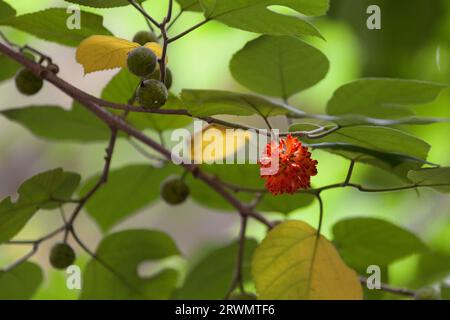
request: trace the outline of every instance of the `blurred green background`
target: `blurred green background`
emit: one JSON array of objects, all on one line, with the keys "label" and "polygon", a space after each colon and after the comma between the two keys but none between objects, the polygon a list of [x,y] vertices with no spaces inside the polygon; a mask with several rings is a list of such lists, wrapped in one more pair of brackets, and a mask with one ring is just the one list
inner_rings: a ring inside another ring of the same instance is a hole
[{"label": "blurred green background", "polygon": [[[361,77],[392,77],[425,80],[450,83],[450,1],[404,0],[378,1],[332,0],[329,16],[315,19],[316,24],[327,40],[307,39],[326,54],[332,65],[326,79],[314,87],[294,97],[289,103],[309,112],[324,113],[326,102],[338,86]],[[324,233],[329,236],[330,227],[338,220],[352,216],[378,216],[399,224],[413,231],[439,252],[450,254],[450,198],[428,190],[378,194],[365,194],[352,190],[334,190],[324,193],[325,210]],[[35,137],[18,125],[0,117],[0,199],[13,194],[22,181],[36,173],[52,168],[61,167],[81,173],[84,179],[101,170],[103,163],[104,144],[50,143]],[[171,46],[169,52],[171,69],[174,75],[173,93],[177,93],[183,88],[214,89],[245,91],[232,78],[228,70],[228,62],[232,55],[257,35],[227,27],[219,23],[211,22]],[[237,234],[238,216],[234,214],[215,212],[190,202],[180,207],[170,207],[162,203],[147,208],[113,230],[146,227],[164,230],[173,237],[186,257],[196,258],[213,244],[230,242]],[[11,39],[22,44],[27,43],[51,55],[61,67],[60,77],[96,96],[116,71],[101,72],[83,76],[82,67],[75,62],[75,49],[48,43],[9,28],[2,28]],[[21,95],[15,90],[13,80],[0,84],[0,110],[18,106],[49,104],[69,107],[72,100],[47,83],[37,97],[29,98]],[[428,161],[450,166],[450,124],[435,124],[431,126],[401,128],[418,135],[433,146]],[[35,299],[63,299],[76,298],[79,292],[66,290],[64,273],[52,271],[48,266],[48,250],[55,239],[45,244],[33,259],[46,268],[46,280]],[[146,29],[145,20],[131,7],[93,11],[104,14],[106,27],[119,37],[131,39],[135,32]],[[315,186],[343,181],[348,165],[347,160],[316,150],[313,155],[319,162],[319,175],[312,180]],[[391,283],[403,286],[419,286],[433,280],[433,273],[419,281],[416,277],[418,257],[411,257],[392,266],[390,270]],[[18,237],[24,239],[36,238],[60,224],[59,212],[39,213]],[[381,185],[400,185],[402,182],[380,170],[358,164],[355,171],[354,181],[368,186]],[[65,7],[69,4],[61,0],[6,0],[21,14],[52,7]],[[446,91],[436,102],[416,108],[420,115],[450,117],[450,92]],[[113,168],[132,163],[141,163],[146,160],[124,141],[120,141],[113,162]],[[100,239],[100,232],[93,222],[85,215],[76,223],[81,235],[93,250]],[[367,30],[366,25],[366,9],[369,4],[379,4],[382,9],[382,30]],[[0,247],[0,264],[4,265],[25,253],[23,248],[15,246]],[[172,31],[175,35],[202,19],[199,14],[185,12]],[[314,205],[290,214],[289,218],[304,219],[315,226],[319,207]],[[165,12],[166,1],[148,1],[143,5],[156,19],[161,19]],[[259,225],[251,223],[250,234],[260,239],[264,231]],[[81,266],[88,258],[79,250],[78,262]],[[177,261],[177,268],[186,270],[186,261]],[[257,119],[245,118],[249,124],[258,125]],[[286,123],[279,119],[274,121],[285,130]],[[278,220],[286,217],[273,215]]]}]

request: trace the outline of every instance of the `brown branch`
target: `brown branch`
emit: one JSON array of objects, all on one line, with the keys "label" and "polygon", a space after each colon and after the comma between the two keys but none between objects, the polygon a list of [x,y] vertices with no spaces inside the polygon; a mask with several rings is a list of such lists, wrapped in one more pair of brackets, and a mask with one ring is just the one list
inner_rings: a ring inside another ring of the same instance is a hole
[{"label": "brown branch", "polygon": [[109,174],[111,163],[113,153],[117,138],[118,129],[112,127],[111,134],[108,146],[106,150],[105,162],[102,174],[97,182],[90,190],[86,195],[81,198],[67,224],[67,229],[73,229],[73,224],[75,220],[88,200],[98,191],[101,186],[107,182]]},{"label": "brown branch", "polygon": [[38,243],[37,245],[36,243],[32,245],[32,247],[31,251],[26,254],[22,257],[11,264],[5,267],[2,271],[4,272],[8,272],[16,268],[21,265],[28,260],[37,253],[38,249]]},{"label": "brown branch", "polygon": [[246,233],[248,220],[248,216],[241,216],[240,222],[241,221],[239,237],[238,248],[237,253],[234,273],[232,281],[230,288],[225,297],[226,300],[228,300],[235,289],[239,286],[241,293],[245,293],[245,290],[243,280],[243,271],[244,255],[245,247]]},{"label": "brown branch", "polygon": [[[123,131],[128,135],[135,138],[156,151],[169,160],[173,160],[181,165],[188,171],[208,185],[231,204],[240,214],[252,217],[271,228],[273,224],[260,214],[256,212],[248,206],[242,203],[235,197],[224,187],[216,179],[201,171],[197,165],[185,163],[175,155],[172,156],[171,152],[143,133],[127,123],[119,116],[110,113],[91,100],[87,94],[76,88],[36,63],[27,59],[20,54],[0,43],[0,51],[12,59],[18,62],[29,69],[35,74],[41,78],[51,83],[65,93],[84,106],[106,124],[112,128]],[[82,206],[78,206],[80,211]]]},{"label": "brown branch", "polygon": [[[180,10],[177,15],[173,18],[169,25],[167,26],[166,31],[169,31],[182,15],[185,11],[184,10]],[[159,38],[160,38],[163,36],[161,35]]]},{"label": "brown branch", "polygon": [[[410,289],[404,288],[394,287],[384,283],[379,284],[381,288],[380,290],[400,295],[402,295],[413,298],[416,296],[416,291]],[[361,284],[366,285],[368,279],[365,277],[361,276],[359,277]]]},{"label": "brown branch", "polygon": [[32,247],[31,251],[26,254],[22,257],[3,269],[2,271],[7,272],[12,270],[27,261],[38,252],[40,244],[45,241],[59,234],[66,229],[65,225],[36,240],[12,240],[5,243],[7,245],[31,245]]},{"label": "brown branch", "polygon": [[[11,241],[6,244],[30,244],[34,247],[30,252],[7,268],[7,270],[16,267],[28,259],[37,252],[40,243],[60,233],[68,228],[78,244],[93,257],[99,259],[84,244],[74,231],[73,223],[84,205],[95,192],[107,181],[118,130],[122,131],[135,138],[158,152],[168,160],[173,158],[171,152],[139,131],[127,124],[122,118],[112,114],[102,108],[99,102],[109,104],[109,107],[117,107],[121,105],[102,101],[74,87],[33,61],[29,60],[6,46],[0,43],[0,52],[21,64],[43,79],[51,83],[84,106],[110,127],[112,131],[105,159],[105,163],[102,175],[96,185],[79,202],[71,218],[64,226],[35,241]],[[241,220],[241,229],[239,239],[240,243],[237,258],[235,275],[230,293],[239,284],[244,291],[242,281],[242,264],[246,229],[248,217],[252,217],[271,228],[274,224],[248,206],[242,203],[228,191],[223,183],[201,171],[197,165],[182,163],[183,167],[212,188],[240,212]],[[323,206],[319,193],[325,190],[341,187],[352,187],[365,192],[382,192],[412,189],[412,188],[439,185],[415,185],[381,189],[371,189],[349,182],[353,168],[354,163],[352,162],[346,179],[344,183],[327,186],[317,189],[306,190],[307,192],[316,194],[319,198],[320,206],[320,226],[322,220]],[[408,289],[396,288],[383,284],[382,289],[394,293],[406,295],[411,297],[415,295],[414,291]],[[208,21],[206,20],[174,38],[167,40],[168,43],[175,41]],[[185,111],[166,111],[160,113],[190,115]],[[139,108],[127,106],[123,110],[136,112]],[[361,282],[366,283],[367,279],[361,277]],[[212,118],[206,118],[211,121],[217,121]]]},{"label": "brown branch", "polygon": [[[266,135],[270,137],[271,133],[265,129],[261,129],[231,122],[215,118],[210,116],[202,117],[192,115],[189,111],[181,109],[148,109],[127,104],[121,104],[104,100],[80,91],[78,94],[85,97],[100,106],[118,110],[121,110],[131,112],[144,113],[168,115],[174,115],[185,116],[202,120],[210,124],[216,124],[231,128],[247,130],[252,130],[260,134]],[[313,130],[311,131],[282,132],[278,135],[282,137],[290,134],[299,137],[305,137],[311,139],[316,139],[321,138],[325,135],[335,131],[334,129],[320,135],[317,134],[318,130]],[[73,89],[78,90],[75,86]]]},{"label": "brown branch", "polygon": [[[167,55],[169,40],[167,35],[166,26],[169,20],[169,15],[171,15],[171,5],[168,14],[164,19],[160,26],[161,34],[163,38],[163,46],[161,58],[159,59],[160,71],[160,81],[165,84],[166,78],[166,71],[167,73],[166,67]],[[169,0],[171,4],[173,2],[170,0]]]},{"label": "brown branch", "polygon": [[139,153],[146,158],[153,161],[157,161],[159,163],[163,164],[167,162],[167,159],[161,158],[158,156],[150,153],[142,147],[136,142],[131,138],[129,136],[128,142],[129,140],[130,145]]},{"label": "brown branch", "polygon": [[168,12],[166,18],[166,23],[169,23],[170,22],[172,18],[173,4],[173,0],[168,0],[169,4],[168,2]]}]

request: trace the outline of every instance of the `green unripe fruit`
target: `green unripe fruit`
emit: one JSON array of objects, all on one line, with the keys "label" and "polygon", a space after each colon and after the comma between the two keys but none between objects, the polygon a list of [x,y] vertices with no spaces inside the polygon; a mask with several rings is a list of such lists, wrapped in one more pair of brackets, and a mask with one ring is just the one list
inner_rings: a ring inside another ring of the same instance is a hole
[{"label": "green unripe fruit", "polygon": [[64,269],[73,264],[75,260],[75,253],[73,249],[68,245],[64,243],[59,243],[55,245],[54,245],[52,249],[51,250],[49,259],[52,266],[57,269]]},{"label": "green unripe fruit", "polygon": [[190,192],[189,188],[186,184],[181,178],[177,177],[172,177],[163,182],[161,189],[161,196],[165,202],[171,205],[177,205],[183,203],[187,198]]},{"label": "green unripe fruit", "polygon": [[235,293],[230,295],[229,300],[257,300],[257,296],[251,293]]},{"label": "green unripe fruit", "polygon": [[17,74],[15,78],[15,83],[17,88],[20,93],[27,95],[33,95],[40,91],[43,86],[43,80],[36,76],[35,76],[33,72],[28,69],[21,69]]},{"label": "green unripe fruit", "polygon": [[142,77],[148,76],[154,72],[156,68],[157,62],[157,57],[153,51],[145,47],[139,47],[132,50],[128,55],[127,60],[127,64],[128,68],[131,72],[137,76]]},{"label": "green unripe fruit", "polygon": [[[164,81],[166,88],[169,90],[171,88],[173,80],[172,73],[170,70],[171,69],[166,68],[165,83]],[[148,79],[160,80],[161,76],[160,70],[159,68],[155,68],[157,69],[149,76],[145,78]]]},{"label": "green unripe fruit", "polygon": [[430,287],[424,287],[426,288],[419,289],[414,297],[415,300],[440,300],[440,296],[439,292],[435,289]]},{"label": "green unripe fruit", "polygon": [[140,104],[143,108],[157,109],[163,106],[166,102],[168,98],[168,92],[164,84],[157,80],[149,79],[151,80],[146,80],[142,82],[137,91],[137,97]]},{"label": "green unripe fruit", "polygon": [[158,38],[157,37],[154,33],[147,31],[138,31],[134,36],[132,41],[138,43],[142,46],[150,42],[158,42]]}]

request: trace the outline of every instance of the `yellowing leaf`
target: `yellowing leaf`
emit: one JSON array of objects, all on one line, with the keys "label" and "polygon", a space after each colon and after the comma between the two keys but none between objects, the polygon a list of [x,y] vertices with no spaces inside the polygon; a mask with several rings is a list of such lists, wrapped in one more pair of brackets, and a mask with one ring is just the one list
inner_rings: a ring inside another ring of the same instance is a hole
[{"label": "yellowing leaf", "polygon": [[[76,53],[76,58],[77,62],[83,65],[85,74],[97,71],[112,69],[120,67],[126,67],[127,54],[133,49],[141,46],[137,43],[111,36],[95,35],[82,41],[78,47]],[[160,59],[162,55],[162,49],[160,45],[156,43],[147,43],[145,46],[154,52]]]},{"label": "yellowing leaf", "polygon": [[287,299],[292,300],[299,299],[322,300],[357,300],[362,299],[362,289],[357,274],[351,269],[345,265],[334,246],[328,240],[321,236],[317,238],[317,231],[307,224],[301,221],[288,221],[282,223],[269,232],[267,236],[255,251],[252,263],[252,273],[259,299]]},{"label": "yellowing leaf", "polygon": [[225,163],[225,158],[231,155],[233,155],[240,150],[247,144],[251,137],[249,133],[243,130],[238,130],[228,129],[223,126],[214,124],[212,125],[207,125],[197,132],[193,134],[188,142],[191,154],[191,158],[197,163],[219,163],[223,160]]}]

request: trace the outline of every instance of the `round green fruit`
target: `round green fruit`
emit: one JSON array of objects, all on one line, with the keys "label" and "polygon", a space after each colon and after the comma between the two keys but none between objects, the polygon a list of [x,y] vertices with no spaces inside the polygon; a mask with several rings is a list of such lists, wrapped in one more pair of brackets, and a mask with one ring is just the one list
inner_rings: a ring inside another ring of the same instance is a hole
[{"label": "round green fruit", "polygon": [[75,253],[73,249],[68,245],[64,243],[59,243],[55,245],[54,245],[52,249],[51,250],[49,259],[52,266],[57,269],[64,269],[73,264],[75,260]]},{"label": "round green fruit", "polygon": [[436,289],[429,287],[424,287],[426,288],[419,289],[416,293],[414,299],[417,300],[438,300],[440,299],[440,295],[438,291]]},{"label": "round green fruit", "polygon": [[138,31],[134,36],[132,41],[138,43],[142,46],[150,42],[158,42],[158,38],[157,37],[154,33],[147,31]]},{"label": "round green fruit", "polygon": [[161,189],[161,196],[165,202],[171,205],[177,205],[183,203],[187,198],[190,192],[189,188],[186,184],[181,178],[177,177],[172,177],[163,182]]},{"label": "round green fruit", "polygon": [[40,91],[43,86],[43,80],[36,76],[33,72],[28,69],[21,69],[17,74],[15,78],[15,83],[17,88],[20,93],[27,95],[33,95]]},{"label": "round green fruit", "polygon": [[150,79],[142,82],[137,91],[137,97],[139,102],[142,107],[152,109],[157,109],[163,106],[166,102],[168,98],[168,92],[164,84],[157,80]]},{"label": "round green fruit", "polygon": [[[171,88],[173,80],[172,73],[170,70],[171,69],[166,68],[166,70],[165,85],[168,90]],[[160,80],[161,76],[160,70],[159,68],[155,68],[157,69],[149,76],[145,78],[148,79]]]},{"label": "round green fruit", "polygon": [[139,47],[132,50],[128,55],[127,60],[127,64],[128,68],[131,72],[137,76],[142,77],[148,76],[154,72],[156,68],[157,64],[157,57],[153,51],[145,47]]}]

